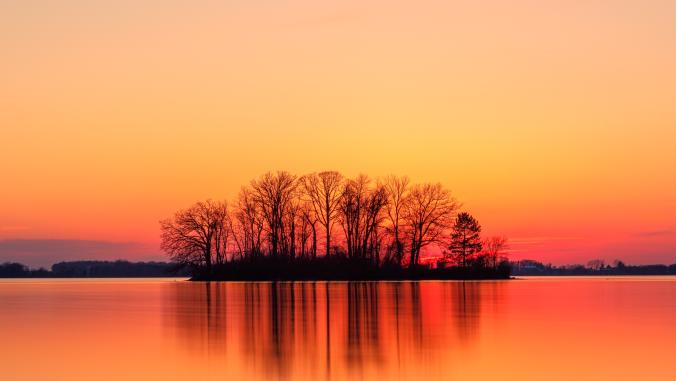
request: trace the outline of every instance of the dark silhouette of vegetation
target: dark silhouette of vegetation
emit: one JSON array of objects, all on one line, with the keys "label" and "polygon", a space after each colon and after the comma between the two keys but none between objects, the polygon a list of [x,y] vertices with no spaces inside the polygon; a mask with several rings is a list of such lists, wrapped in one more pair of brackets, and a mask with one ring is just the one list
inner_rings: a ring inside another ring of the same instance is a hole
[{"label": "dark silhouette of vegetation", "polygon": [[413,267],[419,264],[421,251],[430,244],[442,244],[447,238],[447,231],[454,214],[459,207],[457,201],[451,197],[450,193],[438,184],[426,184],[414,185],[408,194],[404,207],[404,220],[408,230],[410,255],[409,266]]},{"label": "dark silhouette of vegetation", "polygon": [[[371,179],[363,174],[351,179],[331,170],[297,177],[285,171],[268,172],[241,189],[236,203],[205,201],[179,211],[171,218],[161,221],[161,247],[176,264],[190,268],[196,279],[400,279],[494,278],[509,277],[509,266],[502,265],[505,244],[491,246],[492,252],[483,253],[479,222],[467,213],[459,213],[460,203],[439,183],[410,184],[407,177],[390,176],[381,181]],[[452,255],[439,257],[445,248],[450,248]]]},{"label": "dark silhouette of vegetation", "polygon": [[205,265],[209,271],[215,258],[216,263],[224,261],[227,245],[228,234],[225,230],[226,226],[227,205],[209,200],[205,202],[199,202],[187,209],[177,212],[173,219],[161,221],[162,237],[161,248],[170,255],[173,260],[179,263],[193,265]]},{"label": "dark silhouette of vegetation", "polygon": [[476,253],[480,252],[482,248],[482,244],[480,235],[481,227],[476,219],[466,212],[462,212],[457,215],[454,225],[452,227],[450,250],[449,256],[457,262],[461,264],[464,269],[468,266],[468,260],[472,259]]},{"label": "dark silhouette of vegetation", "polygon": [[487,238],[483,241],[482,246],[484,257],[487,265],[491,266],[495,268],[502,262],[508,260],[504,254],[507,249],[508,249],[507,238],[503,236],[493,236]]},{"label": "dark silhouette of vegetation", "polygon": [[0,278],[72,278],[95,277],[154,277],[187,276],[189,275],[185,268],[179,268],[176,263],[156,262],[132,262],[120,260],[116,261],[78,261],[60,262],[53,265],[50,271],[43,268],[37,269],[30,269],[25,265],[18,263],[6,263],[0,264]]},{"label": "dark silhouette of vegetation", "polygon": [[304,198],[308,200],[312,206],[315,215],[320,224],[324,226],[325,234],[326,255],[330,255],[331,249],[331,236],[332,228],[338,210],[341,197],[343,176],[339,173],[335,171],[325,171],[317,174],[315,173],[304,176],[301,178],[304,191]]},{"label": "dark silhouette of vegetation", "polygon": [[193,280],[211,280],[282,281],[305,280],[399,280],[403,279],[418,280],[472,279],[507,279],[510,275],[510,268],[506,261],[496,268],[486,267],[471,267],[463,268],[458,266],[444,267],[417,266],[412,268],[397,266],[392,264],[378,265],[369,259],[356,259],[350,258],[345,255],[333,255],[306,259],[298,258],[263,256],[241,261],[237,260],[225,263],[214,267],[212,273],[207,273],[204,268],[193,269]]},{"label": "dark silhouette of vegetation", "polygon": [[392,236],[392,241],[388,248],[386,259],[388,262],[394,260],[397,265],[401,266],[403,261],[404,249],[404,243],[402,238],[403,228],[403,224],[404,206],[406,205],[409,183],[408,177],[403,177],[389,176],[384,180],[384,185],[388,199],[385,206],[388,220],[388,233]]},{"label": "dark silhouette of vegetation", "polygon": [[564,276],[587,275],[599,275],[603,276],[616,275],[676,275],[676,264],[667,265],[663,264],[639,265],[630,266],[617,259],[612,266],[608,265],[604,261],[596,259],[588,262],[587,266],[579,264],[560,266],[554,266],[551,264],[546,264],[533,260],[528,260],[514,261],[509,263],[513,275],[532,276]]},{"label": "dark silhouette of vegetation", "polygon": [[50,272],[44,268],[36,269],[30,269],[25,265],[20,263],[12,262],[6,262],[0,264],[0,278],[15,278],[38,277],[45,277],[49,276]]}]

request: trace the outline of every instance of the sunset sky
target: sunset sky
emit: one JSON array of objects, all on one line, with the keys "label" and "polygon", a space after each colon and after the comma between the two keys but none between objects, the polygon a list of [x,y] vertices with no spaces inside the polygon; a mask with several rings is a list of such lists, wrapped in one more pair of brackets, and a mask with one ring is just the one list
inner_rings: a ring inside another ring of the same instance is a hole
[{"label": "sunset sky", "polygon": [[269,170],[284,169],[297,174],[334,168],[347,176],[407,174],[416,182],[440,181],[480,220],[485,233],[509,236],[513,258],[531,258],[556,264],[585,263],[592,258],[622,259],[629,263],[676,263],[676,1],[257,1],[21,1],[0,2],[0,262],[11,260],[42,267],[63,259],[165,259],[159,249],[159,220],[200,199],[232,199],[243,184]]}]

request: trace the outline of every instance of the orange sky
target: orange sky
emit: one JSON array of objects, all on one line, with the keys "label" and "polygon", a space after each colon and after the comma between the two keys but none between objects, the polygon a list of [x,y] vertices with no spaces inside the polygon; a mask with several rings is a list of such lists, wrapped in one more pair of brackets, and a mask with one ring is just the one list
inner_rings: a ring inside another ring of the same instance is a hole
[{"label": "orange sky", "polygon": [[0,241],[0,261],[12,259],[38,265],[61,259],[91,257],[159,258],[157,221],[201,198],[232,198],[242,184],[268,170],[284,169],[297,174],[331,168],[350,176],[363,172],[375,177],[392,173],[410,175],[414,181],[442,181],[479,219],[487,233],[510,236],[515,257],[558,263],[585,262],[590,258],[623,259],[631,263],[676,262],[676,21],[676,5],[670,1],[465,1],[373,2],[355,1],[204,1],[91,2],[87,1],[20,1],[0,3]]}]

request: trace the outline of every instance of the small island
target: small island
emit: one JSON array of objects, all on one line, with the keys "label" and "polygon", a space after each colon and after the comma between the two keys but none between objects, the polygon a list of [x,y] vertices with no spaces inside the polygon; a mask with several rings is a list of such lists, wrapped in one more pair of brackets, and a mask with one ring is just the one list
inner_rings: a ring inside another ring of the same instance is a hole
[{"label": "small island", "polygon": [[507,239],[501,236],[481,237],[481,224],[439,183],[412,184],[407,177],[390,176],[374,181],[364,174],[350,179],[333,170],[299,176],[283,171],[266,173],[242,187],[235,202],[206,200],[177,212],[170,218],[161,221],[161,248],[173,262],[190,270],[193,280],[403,280],[442,279],[509,279],[510,267],[506,257]]}]

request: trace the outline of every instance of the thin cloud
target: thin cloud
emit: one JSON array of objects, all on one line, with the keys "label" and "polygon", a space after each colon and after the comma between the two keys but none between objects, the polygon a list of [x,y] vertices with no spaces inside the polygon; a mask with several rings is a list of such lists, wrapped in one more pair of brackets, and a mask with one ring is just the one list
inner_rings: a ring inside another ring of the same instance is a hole
[{"label": "thin cloud", "polygon": [[675,235],[676,234],[676,230],[670,229],[660,229],[662,230],[657,230],[643,231],[636,234],[636,236],[641,237],[658,237]]}]

